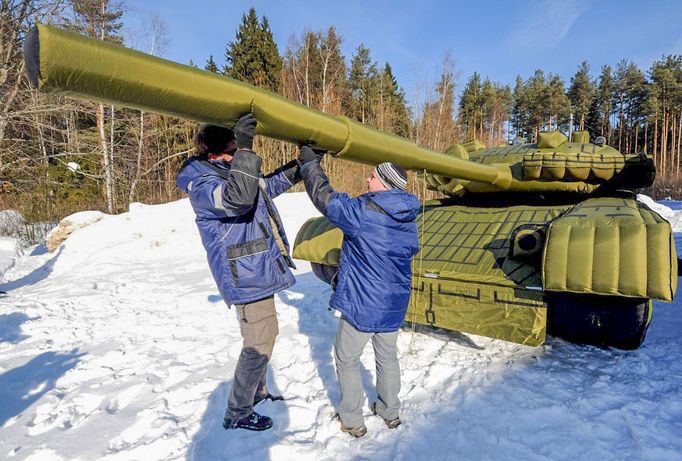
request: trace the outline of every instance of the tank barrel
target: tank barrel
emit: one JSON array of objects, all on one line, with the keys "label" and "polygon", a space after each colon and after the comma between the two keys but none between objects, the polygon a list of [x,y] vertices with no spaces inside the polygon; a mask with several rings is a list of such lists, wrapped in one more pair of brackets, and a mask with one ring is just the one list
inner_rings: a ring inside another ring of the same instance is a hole
[{"label": "tank barrel", "polygon": [[113,104],[135,109],[172,115],[197,121],[230,127],[242,115],[252,111],[258,121],[257,133],[268,137],[298,144],[308,142],[317,148],[329,150],[341,158],[371,165],[392,161],[412,170],[424,170],[434,174],[495,185],[504,189],[511,185],[511,172],[507,166],[478,164],[418,146],[407,139],[382,132],[345,117],[336,117],[292,101],[271,92],[213,73],[49,26],[39,24],[31,30],[25,41],[24,56],[29,80],[33,86],[44,92]]}]

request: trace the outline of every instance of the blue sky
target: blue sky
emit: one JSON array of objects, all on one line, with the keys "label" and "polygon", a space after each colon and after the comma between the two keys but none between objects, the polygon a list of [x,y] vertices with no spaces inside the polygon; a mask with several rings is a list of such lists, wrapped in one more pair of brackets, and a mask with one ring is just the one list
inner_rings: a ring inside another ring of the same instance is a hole
[{"label": "blue sky", "polygon": [[474,70],[496,81],[512,84],[519,73],[526,79],[537,68],[561,75],[567,83],[581,61],[588,60],[595,77],[604,63],[614,65],[622,59],[631,60],[644,70],[664,54],[682,54],[682,0],[635,0],[528,0],[506,1],[481,0],[466,2],[440,0],[416,2],[394,0],[296,1],[272,0],[236,1],[127,0],[126,28],[130,34],[139,36],[145,22],[154,14],[166,21],[169,43],[162,56],[185,64],[191,60],[202,67],[211,53],[219,65],[224,64],[225,45],[233,39],[243,13],[253,5],[259,15],[268,17],[279,50],[283,53],[291,36],[307,30],[322,30],[334,25],[343,38],[343,53],[348,61],[355,48],[362,43],[371,50],[372,58],[380,63],[389,62],[410,100],[419,92],[418,87],[426,83],[430,86],[439,74],[445,54],[451,53],[460,89]]}]

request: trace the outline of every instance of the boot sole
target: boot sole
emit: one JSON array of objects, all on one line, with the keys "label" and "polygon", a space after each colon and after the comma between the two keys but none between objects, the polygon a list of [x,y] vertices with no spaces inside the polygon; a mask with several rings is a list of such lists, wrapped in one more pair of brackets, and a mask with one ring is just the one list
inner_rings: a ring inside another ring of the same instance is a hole
[{"label": "boot sole", "polygon": [[238,426],[234,428],[236,429],[242,429],[252,431],[263,431],[272,428],[272,424],[268,426],[259,428],[258,427],[254,427]]},{"label": "boot sole", "polygon": [[347,433],[356,438],[360,438],[367,434],[367,428],[360,429],[356,428],[348,428],[344,426],[342,423],[341,430],[342,432]]},{"label": "boot sole", "polygon": [[260,427],[253,426],[235,425],[235,426],[223,424],[223,428],[226,430],[242,429],[252,431],[262,431],[270,429],[273,425],[272,423],[266,426]]}]

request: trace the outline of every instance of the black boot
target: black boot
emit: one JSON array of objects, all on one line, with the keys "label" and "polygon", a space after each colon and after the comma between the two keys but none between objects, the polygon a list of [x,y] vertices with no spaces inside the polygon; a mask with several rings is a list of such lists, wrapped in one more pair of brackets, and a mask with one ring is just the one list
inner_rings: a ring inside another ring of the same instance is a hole
[{"label": "black boot", "polygon": [[244,429],[254,431],[261,431],[269,429],[272,427],[273,423],[272,419],[266,416],[260,415],[253,411],[251,414],[240,419],[236,420],[229,418],[224,418],[223,425],[224,429]]}]

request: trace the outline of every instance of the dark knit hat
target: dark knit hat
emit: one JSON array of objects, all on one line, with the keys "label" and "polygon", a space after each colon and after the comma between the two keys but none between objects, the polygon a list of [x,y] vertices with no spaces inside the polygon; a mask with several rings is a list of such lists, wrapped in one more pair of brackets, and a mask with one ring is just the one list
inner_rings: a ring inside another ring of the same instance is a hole
[{"label": "dark knit hat", "polygon": [[378,165],[374,168],[374,172],[383,185],[388,189],[395,189],[406,190],[407,184],[407,175],[405,169],[396,163],[386,162]]},{"label": "dark knit hat", "polygon": [[202,124],[195,137],[195,148],[198,155],[205,157],[209,154],[220,154],[224,152],[229,152],[237,149],[237,147],[233,130],[219,126],[207,124]]}]

